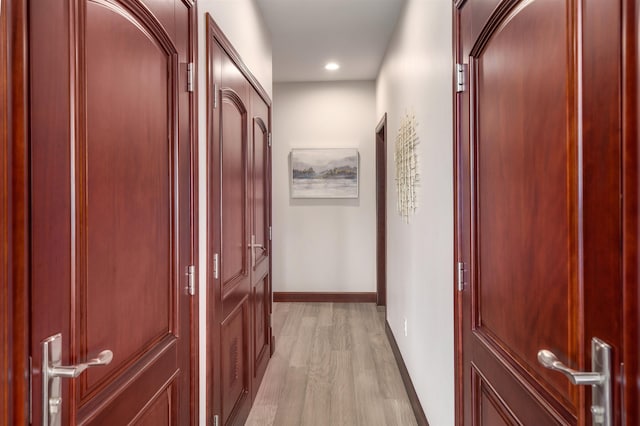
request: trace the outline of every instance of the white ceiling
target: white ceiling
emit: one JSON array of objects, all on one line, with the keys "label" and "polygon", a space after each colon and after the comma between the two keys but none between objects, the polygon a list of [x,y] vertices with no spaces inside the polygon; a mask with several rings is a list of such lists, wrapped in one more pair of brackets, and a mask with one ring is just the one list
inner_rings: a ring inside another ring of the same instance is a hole
[{"label": "white ceiling", "polygon": [[[272,36],[273,62],[273,77],[276,82],[341,80],[368,80],[375,79],[394,28],[405,0],[256,0]],[[342,68],[332,73],[324,69],[324,65],[330,61],[338,62]]]}]

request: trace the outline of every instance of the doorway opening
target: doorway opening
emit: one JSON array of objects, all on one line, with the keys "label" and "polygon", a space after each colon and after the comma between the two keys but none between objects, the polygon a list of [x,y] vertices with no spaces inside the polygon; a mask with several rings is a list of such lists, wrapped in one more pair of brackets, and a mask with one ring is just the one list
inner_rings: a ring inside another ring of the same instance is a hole
[{"label": "doorway opening", "polygon": [[377,306],[386,306],[386,150],[387,128],[387,114],[385,113],[377,126],[375,131],[376,135],[376,217],[376,255],[377,287]]}]

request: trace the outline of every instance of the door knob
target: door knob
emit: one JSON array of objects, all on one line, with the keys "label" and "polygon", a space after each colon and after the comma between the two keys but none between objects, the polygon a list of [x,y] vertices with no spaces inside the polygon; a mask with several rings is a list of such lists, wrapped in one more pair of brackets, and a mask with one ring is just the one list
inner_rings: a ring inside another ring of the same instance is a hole
[{"label": "door knob", "polygon": [[76,378],[83,372],[90,367],[107,365],[113,360],[113,354],[111,350],[103,350],[97,357],[86,362],[75,365],[67,366],[61,365],[61,353],[62,349],[61,340],[61,334],[57,334],[46,339],[42,343],[43,354],[42,363],[42,423],[44,426],[55,425],[60,425],[61,421],[61,409],[62,403],[60,378]]},{"label": "door knob", "polygon": [[588,385],[592,386],[592,404],[591,409],[593,425],[608,426],[612,426],[611,374],[611,347],[601,340],[597,338],[592,338],[592,372],[581,372],[570,368],[560,361],[554,353],[547,349],[543,349],[538,352],[537,357],[540,364],[549,369],[560,372],[566,376],[574,385]]}]

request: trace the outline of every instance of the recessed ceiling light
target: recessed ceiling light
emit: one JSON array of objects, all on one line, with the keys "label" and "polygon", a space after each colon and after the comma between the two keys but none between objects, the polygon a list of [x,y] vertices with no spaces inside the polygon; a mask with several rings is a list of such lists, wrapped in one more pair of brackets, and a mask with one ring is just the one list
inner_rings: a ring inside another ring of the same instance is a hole
[{"label": "recessed ceiling light", "polygon": [[340,67],[340,65],[334,62],[330,62],[325,65],[325,69],[330,71],[334,71],[339,69]]}]

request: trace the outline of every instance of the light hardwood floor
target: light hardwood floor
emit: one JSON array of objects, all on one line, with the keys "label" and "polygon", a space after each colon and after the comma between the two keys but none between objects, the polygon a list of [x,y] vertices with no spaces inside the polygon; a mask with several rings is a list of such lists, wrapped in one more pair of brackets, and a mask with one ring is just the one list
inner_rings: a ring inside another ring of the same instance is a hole
[{"label": "light hardwood floor", "polygon": [[370,426],[417,425],[395,360],[385,333],[383,315],[373,304],[296,303],[274,303],[273,326],[277,350],[272,357],[246,425],[257,426],[274,425],[278,426],[325,425],[365,425]]}]

